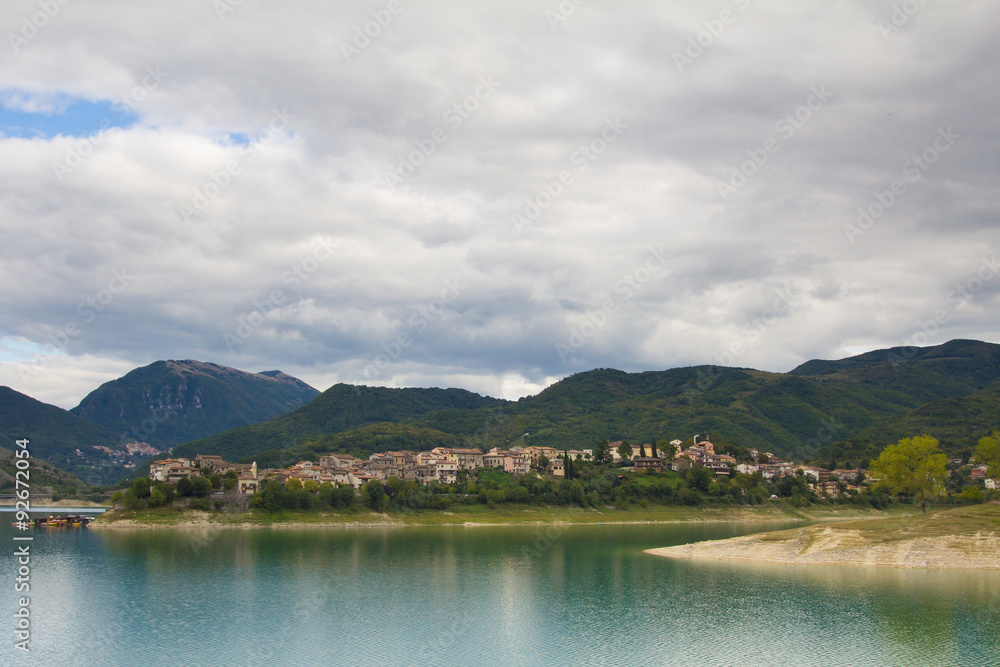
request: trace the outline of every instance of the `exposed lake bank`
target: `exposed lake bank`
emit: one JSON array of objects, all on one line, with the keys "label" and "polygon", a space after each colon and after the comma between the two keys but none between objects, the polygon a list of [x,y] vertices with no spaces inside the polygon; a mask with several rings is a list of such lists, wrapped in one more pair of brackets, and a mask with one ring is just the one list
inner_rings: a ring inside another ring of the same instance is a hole
[{"label": "exposed lake bank", "polygon": [[911,506],[895,506],[887,510],[846,506],[811,506],[799,509],[784,504],[762,506],[731,506],[709,507],[655,506],[618,509],[612,507],[584,508],[522,506],[508,506],[491,509],[484,506],[473,506],[441,510],[423,510],[395,512],[377,512],[361,507],[341,511],[294,510],[270,514],[252,510],[240,513],[230,513],[168,508],[108,511],[90,525],[94,528],[201,528],[205,527],[230,528],[331,528],[380,526],[503,525],[636,523],[741,522],[794,521],[845,521],[866,518],[881,518],[911,514],[918,510]]},{"label": "exposed lake bank", "polygon": [[647,550],[651,554],[672,558],[698,560],[764,562],[769,563],[879,566],[932,569],[1000,569],[1000,504],[989,504],[944,510],[931,510],[925,515],[847,521],[711,541]]}]

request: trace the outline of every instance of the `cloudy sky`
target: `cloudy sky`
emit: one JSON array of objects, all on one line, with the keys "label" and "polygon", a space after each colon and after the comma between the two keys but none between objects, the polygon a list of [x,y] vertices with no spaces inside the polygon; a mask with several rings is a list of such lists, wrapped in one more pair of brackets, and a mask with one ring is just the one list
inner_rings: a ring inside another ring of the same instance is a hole
[{"label": "cloudy sky", "polygon": [[283,369],[322,390],[337,382],[405,386],[457,386],[509,399],[531,394],[569,374],[597,367],[643,370],[710,363],[785,371],[810,358],[838,358],[884,346],[937,344],[960,337],[998,342],[1000,120],[999,5],[994,2],[723,0],[704,2],[353,2],[4,0],[0,13],[0,383],[67,409],[101,383],[159,359],[199,359],[252,371]]}]

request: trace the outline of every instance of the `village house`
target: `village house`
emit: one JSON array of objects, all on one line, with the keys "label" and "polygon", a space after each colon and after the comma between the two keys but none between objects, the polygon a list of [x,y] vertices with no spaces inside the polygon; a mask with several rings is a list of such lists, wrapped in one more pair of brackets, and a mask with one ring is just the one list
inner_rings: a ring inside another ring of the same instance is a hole
[{"label": "village house", "polygon": [[985,488],[988,490],[996,490],[1000,489],[1000,480],[993,478],[988,478],[984,480]]},{"label": "village house", "polygon": [[258,490],[258,480],[249,476],[240,476],[237,480],[237,492],[244,495],[254,495]]},{"label": "village house", "polygon": [[215,455],[197,455],[193,462],[194,467],[205,470],[206,469],[210,472],[214,472],[215,468],[224,462],[221,456]]},{"label": "village house", "polygon": [[859,480],[859,475],[865,472],[861,470],[840,469],[836,469],[830,472],[830,476],[836,476],[839,481],[850,483],[855,483]]},{"label": "village house", "polygon": [[531,446],[525,448],[524,451],[528,454],[530,461],[531,467],[537,467],[539,458],[545,456],[550,462],[559,457],[560,451],[554,448],[545,446]]},{"label": "village house", "polygon": [[663,461],[657,457],[637,457],[633,459],[633,464],[636,470],[661,470],[663,466]]},{"label": "village house", "polygon": [[970,475],[972,480],[976,481],[981,480],[985,480],[988,468],[985,464],[972,469]]}]

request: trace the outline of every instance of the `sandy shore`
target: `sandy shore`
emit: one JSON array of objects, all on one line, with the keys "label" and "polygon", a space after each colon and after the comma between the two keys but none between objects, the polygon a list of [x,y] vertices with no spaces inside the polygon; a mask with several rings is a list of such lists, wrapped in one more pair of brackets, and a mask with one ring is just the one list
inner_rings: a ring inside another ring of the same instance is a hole
[{"label": "sandy shore", "polygon": [[1000,570],[1000,505],[971,511],[950,510],[908,520],[890,519],[815,525],[803,528],[647,550],[651,554],[673,558],[697,560],[763,562],[772,563],[877,566],[936,569],[981,569]]}]

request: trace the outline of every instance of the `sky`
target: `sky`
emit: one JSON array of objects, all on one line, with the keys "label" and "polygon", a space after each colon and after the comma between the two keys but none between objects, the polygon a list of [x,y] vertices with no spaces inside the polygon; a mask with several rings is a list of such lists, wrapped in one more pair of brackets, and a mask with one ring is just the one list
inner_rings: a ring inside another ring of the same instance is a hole
[{"label": "sky", "polygon": [[338,382],[391,386],[452,386],[511,399],[535,393],[565,376],[598,367],[640,372],[709,363],[784,372],[812,358],[835,359],[894,345],[936,345],[958,337],[998,342],[1000,147],[1000,4],[990,1],[875,0],[652,2],[488,2],[191,0],[168,3],[4,0],[0,10],[0,384],[70,409],[98,385],[160,359],[198,359],[252,371],[281,369],[323,390]]}]

